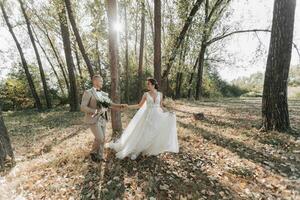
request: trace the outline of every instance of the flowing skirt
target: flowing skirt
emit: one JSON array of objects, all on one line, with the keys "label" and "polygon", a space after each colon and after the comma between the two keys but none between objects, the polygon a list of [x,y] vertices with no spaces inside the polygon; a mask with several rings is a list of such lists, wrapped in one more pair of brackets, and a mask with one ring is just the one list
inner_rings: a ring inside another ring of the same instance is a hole
[{"label": "flowing skirt", "polygon": [[152,105],[150,106],[145,103],[138,111],[130,122],[120,138],[115,142],[106,143],[106,147],[114,149],[116,152],[116,157],[122,159],[128,156],[137,156],[141,153],[145,155],[157,155],[164,152],[171,152],[178,153],[179,149],[178,141],[177,136],[176,119],[176,115],[172,113],[164,112],[159,105]]}]

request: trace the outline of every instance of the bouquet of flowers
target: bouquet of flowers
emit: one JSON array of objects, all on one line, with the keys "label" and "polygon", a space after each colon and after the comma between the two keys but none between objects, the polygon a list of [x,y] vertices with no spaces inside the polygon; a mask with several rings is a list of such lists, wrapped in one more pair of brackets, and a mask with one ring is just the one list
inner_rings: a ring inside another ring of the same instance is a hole
[{"label": "bouquet of flowers", "polygon": [[99,97],[97,100],[97,107],[102,108],[100,107],[105,108],[109,108],[111,106],[112,102],[107,93],[103,92],[100,93],[102,94],[97,96]]},{"label": "bouquet of flowers", "polygon": [[[97,101],[97,107],[100,108],[101,108],[105,110],[111,106],[112,102],[107,93],[103,92],[102,92],[98,95],[96,96],[98,97],[96,101]],[[92,116],[93,118],[99,114],[102,113],[97,110],[96,111]]]}]

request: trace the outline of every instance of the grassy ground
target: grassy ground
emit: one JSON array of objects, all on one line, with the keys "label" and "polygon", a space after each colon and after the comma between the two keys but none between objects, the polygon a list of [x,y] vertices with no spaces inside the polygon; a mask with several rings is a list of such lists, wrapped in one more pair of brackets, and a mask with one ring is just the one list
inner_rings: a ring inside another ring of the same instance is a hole
[{"label": "grassy ground", "polygon": [[[168,105],[176,111],[180,153],[176,154],[165,154],[155,157],[141,157],[134,161],[129,159],[121,160],[116,159],[112,151],[105,151],[107,163],[95,164],[90,161],[88,154],[93,138],[89,130],[82,122],[82,113],[69,113],[66,109],[62,108],[46,113],[38,113],[27,111],[5,113],[5,119],[15,151],[17,162],[15,166],[1,173],[0,182],[0,199],[13,199],[17,198],[36,199],[181,199],[300,199],[300,101],[290,101],[290,115],[292,125],[296,130],[294,135],[275,132],[267,133],[262,133],[258,131],[260,123],[260,99],[252,98],[245,99],[228,99],[217,101],[210,101],[192,102],[184,101],[168,102]],[[122,116],[124,128],[133,115],[133,111],[126,111]],[[195,121],[192,114],[197,112],[203,112],[206,117],[203,121]],[[107,133],[107,140],[111,140],[111,130],[109,125]]]}]

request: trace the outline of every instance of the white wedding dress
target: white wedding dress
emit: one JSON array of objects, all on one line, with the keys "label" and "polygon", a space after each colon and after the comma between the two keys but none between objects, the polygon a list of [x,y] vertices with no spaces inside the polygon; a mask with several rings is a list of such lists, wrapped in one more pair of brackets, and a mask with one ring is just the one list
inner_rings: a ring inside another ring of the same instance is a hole
[{"label": "white wedding dress", "polygon": [[116,150],[116,157],[122,159],[128,156],[134,159],[140,154],[147,155],[157,155],[164,152],[173,152],[177,153],[179,150],[177,135],[176,120],[176,114],[168,112],[164,112],[160,106],[161,97],[161,93],[158,91],[155,101],[150,95],[147,91],[144,95],[146,95],[146,101],[143,105],[134,116],[127,127],[124,131],[120,138],[115,142],[106,143],[106,147]]}]

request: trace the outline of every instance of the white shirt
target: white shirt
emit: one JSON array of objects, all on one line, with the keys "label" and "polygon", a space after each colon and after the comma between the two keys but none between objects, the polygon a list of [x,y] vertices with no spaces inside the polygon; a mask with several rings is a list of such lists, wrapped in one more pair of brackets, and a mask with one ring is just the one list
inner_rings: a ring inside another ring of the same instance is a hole
[{"label": "white shirt", "polygon": [[[106,96],[107,95],[108,97],[108,94],[102,91],[103,90],[97,91],[97,88],[93,87],[93,88],[95,91],[99,99],[100,98],[101,99],[103,95]],[[103,111],[107,111],[109,109],[105,108],[102,108]]]},{"label": "white shirt", "polygon": [[95,91],[98,97],[101,97],[102,93],[101,95],[102,90],[98,91],[97,92],[97,88],[93,87],[93,88]]}]

